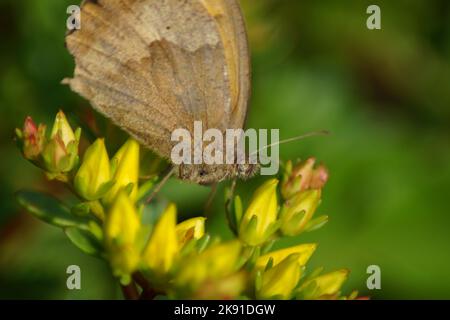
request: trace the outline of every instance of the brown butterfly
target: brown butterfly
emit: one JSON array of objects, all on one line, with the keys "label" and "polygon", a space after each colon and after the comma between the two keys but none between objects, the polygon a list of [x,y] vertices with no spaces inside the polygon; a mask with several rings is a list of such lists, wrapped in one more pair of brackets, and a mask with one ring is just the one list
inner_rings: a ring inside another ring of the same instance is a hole
[{"label": "brown butterfly", "polygon": [[[202,121],[204,128],[216,128],[221,130],[242,128],[246,118],[250,93],[250,59],[244,20],[237,0],[87,0],[82,3],[81,14],[81,29],[69,33],[66,38],[67,48],[75,58],[76,66],[73,79],[66,79],[72,90],[89,100],[94,108],[126,131],[144,145],[170,161],[171,148],[171,133],[178,128],[186,128],[192,132],[194,121]],[[174,172],[179,178],[201,184],[209,184],[235,177],[249,177],[258,171],[258,165],[225,164],[221,165],[185,165],[174,166]]]}]

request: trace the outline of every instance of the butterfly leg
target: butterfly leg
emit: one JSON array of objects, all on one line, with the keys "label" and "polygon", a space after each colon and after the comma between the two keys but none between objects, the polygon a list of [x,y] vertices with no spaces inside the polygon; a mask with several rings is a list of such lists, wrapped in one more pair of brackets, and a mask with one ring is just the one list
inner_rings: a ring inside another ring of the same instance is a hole
[{"label": "butterfly leg", "polygon": [[206,216],[209,216],[212,206],[213,201],[217,192],[218,185],[217,183],[213,183],[211,186],[211,189],[207,200],[204,207],[204,211]]},{"label": "butterfly leg", "polygon": [[237,225],[234,213],[233,204],[235,189],[236,189],[237,179],[233,179],[231,185],[227,190],[225,204],[225,211],[227,218],[228,223],[232,230],[237,234]]},{"label": "butterfly leg", "polygon": [[145,203],[148,204],[150,203],[159,192],[161,189],[167,182],[171,176],[175,173],[176,167],[172,167],[170,170],[157,185],[154,189],[150,196],[146,199]]}]

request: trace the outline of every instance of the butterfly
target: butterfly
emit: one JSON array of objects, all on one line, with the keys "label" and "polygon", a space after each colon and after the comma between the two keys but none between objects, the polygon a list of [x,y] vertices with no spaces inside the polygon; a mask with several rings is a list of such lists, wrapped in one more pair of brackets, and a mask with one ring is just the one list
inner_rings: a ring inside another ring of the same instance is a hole
[{"label": "butterfly", "polygon": [[[94,108],[132,136],[143,145],[169,161],[172,147],[171,134],[175,129],[182,128],[193,131],[194,122],[201,121],[205,129],[214,128],[221,130],[243,128],[247,114],[251,87],[249,49],[244,19],[237,0],[85,0],[81,7],[81,28],[67,33],[66,46],[75,59],[75,69],[73,78],[64,81],[74,91],[91,102]],[[175,175],[184,180],[206,185],[232,178],[248,178],[258,171],[258,164],[225,164],[221,165],[191,164],[173,165]]]}]

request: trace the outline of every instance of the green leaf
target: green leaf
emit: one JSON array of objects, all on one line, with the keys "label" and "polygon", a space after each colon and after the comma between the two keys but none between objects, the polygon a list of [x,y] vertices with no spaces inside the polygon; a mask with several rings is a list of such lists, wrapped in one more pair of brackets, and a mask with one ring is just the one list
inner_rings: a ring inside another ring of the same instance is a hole
[{"label": "green leaf", "polygon": [[306,212],[307,211],[303,210],[300,212],[295,213],[289,221],[289,223],[295,226],[296,226],[300,225],[304,218],[305,218]]},{"label": "green leaf", "polygon": [[273,240],[268,240],[263,246],[261,250],[261,255],[263,255],[269,253],[269,252],[272,248],[276,241],[277,240],[271,239]]},{"label": "green leaf", "polygon": [[96,239],[94,235],[87,231],[83,230],[74,227],[70,227],[63,230],[72,243],[82,251],[87,254],[92,255],[99,255],[102,251],[102,246],[100,242]]},{"label": "green leaf", "polygon": [[75,205],[71,208],[71,213],[77,216],[84,217],[88,216],[90,213],[90,207],[88,202],[82,202]]},{"label": "green leaf", "polygon": [[256,273],[255,278],[255,290],[258,291],[261,289],[262,285],[262,274],[260,270],[259,269]]},{"label": "green leaf", "polygon": [[273,257],[270,257],[270,258],[265,267],[265,271],[267,271],[273,267],[274,261]]},{"label": "green leaf", "polygon": [[310,232],[318,229],[325,225],[328,221],[328,217],[327,215],[323,215],[323,216],[318,217],[310,221],[306,224],[305,229],[306,232]]},{"label": "green leaf", "polygon": [[241,260],[239,265],[242,264],[242,265],[248,262],[247,267],[248,270],[253,270],[256,264],[257,260],[261,255],[261,248],[259,247],[252,247],[251,250],[251,252],[249,257],[241,256],[240,258]]},{"label": "green leaf", "polygon": [[256,237],[258,222],[258,217],[255,215],[253,215],[250,220],[246,227],[245,225],[244,228],[245,226],[244,234],[247,238],[251,238]]},{"label": "green leaf", "polygon": [[198,239],[194,239],[190,239],[182,248],[180,252],[180,256],[185,256],[191,253],[195,249],[197,245]]},{"label": "green leaf", "polygon": [[99,199],[105,196],[108,192],[114,185],[115,184],[115,180],[111,180],[107,182],[106,182],[101,185],[100,186],[95,196],[95,198]]},{"label": "green leaf", "polygon": [[305,276],[304,280],[305,282],[314,278],[318,276],[323,272],[324,268],[322,267],[318,267],[314,269],[311,273],[306,276]]},{"label": "green leaf", "polygon": [[16,197],[20,205],[36,217],[43,221],[58,227],[77,227],[86,230],[88,229],[88,220],[84,218],[75,216],[71,213],[70,209],[58,200],[48,195],[41,193],[30,191],[20,191],[16,193]]},{"label": "green leaf", "polygon": [[198,239],[197,244],[197,249],[199,253],[206,249],[211,240],[211,239],[210,235],[206,234],[202,237],[203,238]]},{"label": "green leaf", "polygon": [[270,225],[269,226],[265,232],[265,237],[268,238],[274,234],[281,226],[282,222],[282,220],[277,220],[279,221],[276,221]]}]

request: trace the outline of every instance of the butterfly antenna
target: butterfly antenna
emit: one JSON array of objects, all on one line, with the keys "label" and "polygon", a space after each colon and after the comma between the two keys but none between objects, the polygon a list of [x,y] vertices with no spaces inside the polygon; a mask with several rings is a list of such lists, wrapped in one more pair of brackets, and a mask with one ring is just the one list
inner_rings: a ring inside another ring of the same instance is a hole
[{"label": "butterfly antenna", "polygon": [[308,133],[298,136],[279,141],[263,147],[262,148],[257,150],[250,155],[252,156],[262,151],[277,145],[280,145],[305,139],[310,137],[321,136],[326,136],[330,134],[330,132],[326,130],[322,130],[320,131],[316,131]]},{"label": "butterfly antenna", "polygon": [[159,192],[161,189],[167,182],[171,176],[175,173],[176,167],[172,167],[170,170],[164,177],[157,185],[154,189],[150,196],[146,199],[145,203],[148,204],[150,203]]}]

